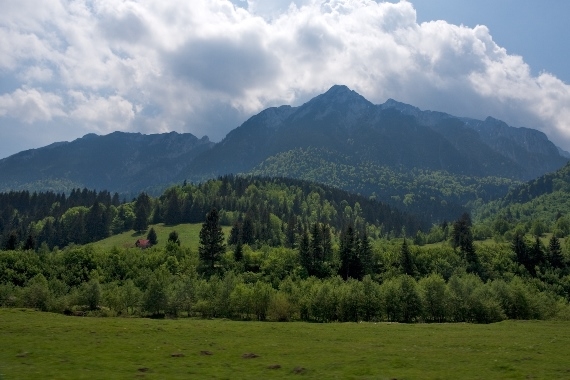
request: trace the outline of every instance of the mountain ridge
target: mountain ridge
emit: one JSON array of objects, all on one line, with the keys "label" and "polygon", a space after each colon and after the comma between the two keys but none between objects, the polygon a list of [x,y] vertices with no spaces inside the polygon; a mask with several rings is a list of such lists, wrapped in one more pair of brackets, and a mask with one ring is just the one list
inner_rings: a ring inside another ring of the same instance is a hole
[{"label": "mountain ridge", "polygon": [[[381,165],[402,165],[407,168],[417,167],[435,170],[446,170],[460,174],[466,174],[462,168],[475,175],[497,175],[522,180],[527,180],[556,169],[568,160],[561,156],[558,149],[542,132],[511,127],[493,118],[488,118],[484,121],[459,117],[436,111],[422,111],[418,108],[391,99],[380,105],[374,105],[359,94],[345,86],[335,85],[326,92],[297,107],[275,108],[265,110],[254,116],[232,131],[210,152],[196,159],[201,163],[192,167],[186,174],[191,180],[201,180],[212,175],[221,175],[227,172],[246,172],[261,163],[264,158],[293,149],[312,146],[333,148],[341,153],[347,153],[347,147],[351,145],[364,151]],[[484,132],[495,131],[500,138]],[[380,149],[383,154],[372,154]]]},{"label": "mountain ridge", "polygon": [[[163,134],[146,135],[139,133],[114,132],[103,136],[88,134],[70,142],[58,142],[42,148],[26,150],[0,160],[0,191],[25,189],[30,187],[34,190],[41,190],[41,184],[54,183],[43,188],[50,191],[61,181],[65,188],[55,190],[67,191],[74,187],[88,187],[123,192],[135,191],[148,187],[147,183],[154,185],[160,181],[172,181],[173,176],[179,173],[185,165],[180,165],[180,160],[190,160],[203,151],[209,149],[213,145],[206,136],[200,139],[191,134],[181,134],[174,132]],[[39,184],[39,188],[33,188],[35,184]]]}]

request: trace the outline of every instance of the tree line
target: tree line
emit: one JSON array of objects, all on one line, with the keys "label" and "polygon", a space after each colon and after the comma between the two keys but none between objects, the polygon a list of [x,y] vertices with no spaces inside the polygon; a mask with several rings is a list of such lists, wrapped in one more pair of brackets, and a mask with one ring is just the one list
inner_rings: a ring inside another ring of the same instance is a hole
[{"label": "tree line", "polygon": [[339,231],[350,223],[362,229],[375,225],[375,233],[398,236],[404,231],[413,232],[425,227],[425,222],[374,200],[333,188],[304,181],[281,178],[269,178],[226,176],[197,185],[186,183],[168,188],[161,196],[154,198],[143,192],[130,202],[119,201],[119,195],[87,190],[74,190],[69,194],[14,192],[0,194],[0,248],[5,250],[22,249],[36,249],[45,243],[49,249],[75,244],[87,244],[128,230],[145,231],[149,224],[163,223],[170,225],[185,223],[201,223],[212,208],[219,210],[222,223],[226,225],[245,222],[247,243],[257,242],[261,244],[293,246],[293,231],[307,228],[314,223],[325,223]]}]

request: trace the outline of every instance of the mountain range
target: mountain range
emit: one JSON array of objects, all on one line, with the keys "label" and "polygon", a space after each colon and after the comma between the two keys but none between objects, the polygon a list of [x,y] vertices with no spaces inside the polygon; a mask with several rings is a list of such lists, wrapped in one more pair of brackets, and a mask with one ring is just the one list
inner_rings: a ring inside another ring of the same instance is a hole
[{"label": "mountain range", "polygon": [[105,136],[89,135],[71,142],[56,143],[42,148],[25,151],[0,160],[0,192],[16,189],[67,191],[77,187],[93,188],[132,194],[142,190],[160,190],[170,184],[186,180],[196,182],[226,174],[251,173],[264,176],[279,176],[313,180],[379,198],[413,212],[427,212],[433,220],[451,217],[471,202],[504,196],[511,185],[532,179],[562,167],[568,160],[567,153],[555,146],[543,133],[533,129],[512,127],[492,117],[480,120],[455,116],[440,112],[426,111],[391,99],[380,105],[375,105],[345,86],[336,86],[298,107],[285,106],[269,108],[252,117],[230,132],[220,143],[213,143],[206,137],[199,139],[191,134],[172,133],[151,135],[116,132]]},{"label": "mountain range", "polygon": [[561,167],[567,160],[544,133],[531,129],[510,127],[503,122],[489,117],[483,121],[457,117],[440,112],[422,111],[415,107],[391,100],[381,105],[375,105],[345,86],[333,86],[330,90],[299,107],[282,106],[265,110],[251,118],[230,133],[210,150],[196,157],[185,176],[193,180],[207,178],[221,174],[248,172],[272,156],[295,149],[324,149],[337,155],[351,157],[352,161],[369,162],[393,168],[439,170],[461,175],[480,176],[496,176],[521,180],[528,180]]}]

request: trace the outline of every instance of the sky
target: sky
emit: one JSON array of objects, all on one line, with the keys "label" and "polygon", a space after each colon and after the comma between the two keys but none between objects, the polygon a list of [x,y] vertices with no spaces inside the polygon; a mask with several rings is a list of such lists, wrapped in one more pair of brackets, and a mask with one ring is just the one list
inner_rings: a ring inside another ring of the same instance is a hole
[{"label": "sky", "polygon": [[343,0],[161,0],[1,0],[0,29],[0,159],[23,150],[45,146],[57,141],[70,141],[88,133],[107,134],[116,131],[149,133],[186,132],[218,141],[248,118],[266,108],[286,104],[297,106],[337,84],[344,84],[378,105],[390,98],[426,109],[481,119],[491,115],[513,126],[540,129],[557,145],[570,151],[570,28],[565,18],[570,14],[570,0],[502,0],[421,0],[405,1]]}]

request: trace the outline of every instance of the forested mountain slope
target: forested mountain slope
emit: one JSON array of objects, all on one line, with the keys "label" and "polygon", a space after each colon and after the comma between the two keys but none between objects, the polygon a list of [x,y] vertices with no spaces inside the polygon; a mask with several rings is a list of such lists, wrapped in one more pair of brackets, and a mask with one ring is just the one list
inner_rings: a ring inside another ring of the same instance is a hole
[{"label": "forested mountain slope", "polygon": [[401,235],[402,230],[413,236],[418,230],[427,228],[426,220],[421,220],[377,201],[335,188],[304,181],[292,179],[224,176],[201,184],[187,184],[170,187],[161,196],[154,198],[142,192],[133,202],[121,203],[118,194],[85,190],[73,190],[69,196],[51,192],[32,194],[28,191],[0,193],[0,249],[10,250],[25,246],[35,248],[44,243],[51,248],[56,246],[63,247],[72,243],[83,244],[103,239],[111,235],[134,229],[138,231],[146,230],[149,222],[176,225],[182,223],[202,223],[210,209],[217,208],[225,225],[246,222],[250,223],[250,245],[257,242],[274,246],[295,244],[300,233],[316,223],[323,223],[338,231],[350,225],[360,230],[372,229],[377,234]]},{"label": "forested mountain slope", "polygon": [[503,234],[509,231],[513,232],[517,230],[521,232],[530,233],[539,236],[543,233],[549,231],[560,237],[564,237],[570,234],[570,163],[555,172],[549,173],[513,188],[502,198],[487,204],[483,204],[474,209],[474,216],[481,225],[487,225],[493,227],[495,233]]},{"label": "forested mountain slope", "polygon": [[253,169],[250,173],[257,175],[297,178],[339,187],[356,193],[369,195],[374,199],[381,200],[408,212],[421,216],[430,221],[453,220],[476,204],[501,197],[517,182],[509,179],[497,177],[473,177],[461,175],[454,175],[445,171],[433,171],[414,168],[410,170],[400,170],[378,165],[370,161],[355,163],[348,157],[323,149],[308,148],[292,150],[272,156]]},{"label": "forested mountain slope", "polygon": [[138,133],[115,132],[108,135],[101,136],[90,134],[71,142],[56,143],[43,148],[24,151],[4,159],[0,160],[0,191],[17,190],[45,191],[50,190],[57,192],[64,191],[68,192],[75,188],[85,187],[124,193],[135,193],[142,189],[162,185],[162,189],[175,178],[197,154],[209,149],[214,145],[207,137],[199,139],[191,134],[180,134],[173,132],[166,134],[145,135]]}]

